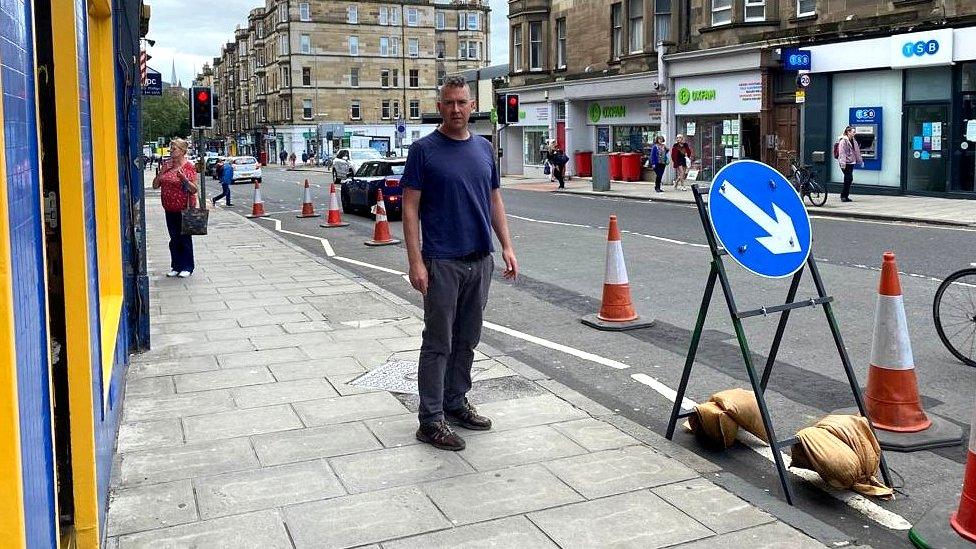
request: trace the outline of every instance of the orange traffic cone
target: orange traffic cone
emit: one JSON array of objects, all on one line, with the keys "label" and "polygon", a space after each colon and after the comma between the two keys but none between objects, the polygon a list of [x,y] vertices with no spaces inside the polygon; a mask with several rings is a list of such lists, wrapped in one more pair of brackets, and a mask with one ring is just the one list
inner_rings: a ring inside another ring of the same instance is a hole
[{"label": "orange traffic cone", "polygon": [[871,360],[868,372],[867,388],[864,395],[867,415],[876,429],[899,432],[919,432],[932,425],[921,407],[918,390],[913,357],[903,300],[894,253],[884,252],[873,338]]},{"label": "orange traffic cone", "polygon": [[313,207],[311,192],[308,180],[305,178],[304,185],[302,209],[301,215],[295,216],[299,218],[319,217],[319,214],[314,213],[314,205]]},{"label": "orange traffic cone", "polygon": [[350,224],[342,221],[339,200],[336,191],[335,183],[332,183],[330,187],[330,203],[326,223],[320,225],[320,227],[329,228],[348,226]]},{"label": "orange traffic cone", "polygon": [[653,323],[653,319],[643,320],[637,315],[632,302],[629,284],[616,215],[610,215],[605,265],[606,265],[601,309],[598,314],[585,316],[580,320],[585,324],[598,329],[618,331],[640,328],[649,326]]},{"label": "orange traffic cone", "polygon": [[[950,524],[957,533],[972,542],[976,543],[976,430],[971,430],[971,434],[968,449],[964,480],[959,505],[957,512],[952,514],[950,518]],[[971,425],[976,425],[976,409],[974,409],[974,417]]]},{"label": "orange traffic cone", "polygon": [[377,190],[377,201],[375,207],[375,216],[374,235],[372,240],[364,242],[368,246],[382,246],[396,244],[402,242],[391,237],[390,231],[385,209],[385,205],[382,190]]},{"label": "orange traffic cone", "polygon": [[255,181],[254,186],[254,191],[252,205],[252,213],[245,217],[251,218],[266,217],[267,215],[265,212],[261,195],[259,182]]}]

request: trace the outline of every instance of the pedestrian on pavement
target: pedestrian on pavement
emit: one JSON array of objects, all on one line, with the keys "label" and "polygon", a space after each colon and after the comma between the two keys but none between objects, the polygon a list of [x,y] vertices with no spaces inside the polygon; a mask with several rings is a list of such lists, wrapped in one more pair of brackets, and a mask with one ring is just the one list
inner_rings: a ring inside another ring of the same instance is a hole
[{"label": "pedestrian on pavement", "polygon": [[296,155],[293,151],[289,156],[290,168],[294,170],[296,163]]},{"label": "pedestrian on pavement", "polygon": [[657,135],[651,148],[650,155],[650,164],[655,174],[655,192],[663,192],[661,184],[662,179],[668,160],[669,153],[664,135]]},{"label": "pedestrian on pavement", "polygon": [[845,129],[843,134],[839,137],[835,146],[835,156],[843,173],[843,187],[840,199],[843,202],[852,202],[849,196],[853,183],[853,171],[856,163],[863,169],[864,163],[857,140],[855,139],[856,131],[854,127],[849,125]]},{"label": "pedestrian on pavement", "polygon": [[282,151],[279,156],[280,162],[282,165],[286,164],[288,158],[288,154],[287,151],[283,150]]},{"label": "pedestrian on pavement", "polygon": [[220,198],[224,198],[227,207],[234,206],[231,202],[231,189],[230,187],[233,182],[233,167],[231,162],[222,160],[217,163],[215,169],[215,173],[219,175],[222,189],[221,193],[211,199],[214,206]]},{"label": "pedestrian on pavement", "polygon": [[307,152],[303,152],[302,155],[302,163],[303,165],[307,165],[308,158],[308,154]]},{"label": "pedestrian on pavement", "polygon": [[418,371],[419,407],[419,427],[415,438],[438,448],[456,451],[465,449],[465,441],[451,429],[447,421],[471,430],[489,430],[492,424],[490,419],[480,415],[465,397],[471,386],[471,371],[475,348],[480,340],[483,312],[488,296],[493,267],[492,228],[501,245],[505,279],[516,279],[518,267],[507,224],[491,142],[469,132],[468,119],[476,105],[464,77],[454,76],[445,79],[436,104],[444,122],[433,132],[411,145],[401,183],[403,187],[403,227],[408,257],[410,283],[424,298],[424,327]]},{"label": "pedestrian on pavement", "polygon": [[197,190],[196,179],[197,174],[192,163],[187,160],[188,142],[177,137],[170,142],[170,157],[161,167],[152,184],[153,188],[161,188],[161,200],[165,213],[165,218],[170,239],[169,246],[171,257],[171,269],[165,276],[185,278],[189,277],[194,269],[192,236],[182,234],[182,211],[189,206],[195,206],[197,202],[196,197]]},{"label": "pedestrian on pavement", "polygon": [[679,186],[683,187],[687,177],[687,173],[693,158],[693,153],[690,146],[685,141],[684,135],[678,134],[675,142],[671,149],[671,159],[675,169],[676,174],[674,184],[674,188],[678,190]]},{"label": "pedestrian on pavement", "polygon": [[555,146],[550,154],[549,159],[553,177],[559,182],[558,189],[565,189],[565,169],[569,159],[559,147]]}]

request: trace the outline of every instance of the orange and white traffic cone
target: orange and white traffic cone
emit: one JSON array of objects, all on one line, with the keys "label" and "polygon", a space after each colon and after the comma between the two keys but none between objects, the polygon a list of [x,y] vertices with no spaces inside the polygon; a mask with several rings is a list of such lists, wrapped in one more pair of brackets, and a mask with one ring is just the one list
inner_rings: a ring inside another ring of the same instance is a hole
[{"label": "orange and white traffic cone", "polygon": [[336,191],[335,183],[332,183],[330,187],[330,205],[328,210],[326,223],[320,225],[320,227],[329,228],[348,226],[350,224],[342,221],[339,200]]},{"label": "orange and white traffic cone", "polygon": [[635,310],[631,297],[627,272],[622,247],[621,238],[616,215],[610,215],[605,264],[605,279],[603,287],[602,304],[598,314],[585,316],[580,321],[587,325],[602,330],[620,331],[646,327],[653,324],[653,319],[641,320]]},{"label": "orange and white traffic cone", "polygon": [[267,215],[264,210],[263,201],[261,197],[260,186],[259,182],[255,181],[252,205],[252,213],[245,217],[251,218],[266,217]]},{"label": "orange and white traffic cone", "polygon": [[918,390],[914,363],[903,300],[894,253],[884,252],[873,337],[871,360],[868,372],[867,388],[864,394],[866,410],[869,418],[876,429],[898,432],[919,432],[932,425],[921,406]]},{"label": "orange and white traffic cone", "polygon": [[[909,533],[909,538],[915,546],[921,549],[940,549],[952,547],[972,547],[971,543],[976,543],[976,429],[972,429],[970,437],[961,494],[956,508],[956,500],[950,495],[935,505],[914,523]],[[974,415],[971,425],[976,425],[976,408],[974,408]]]},{"label": "orange and white traffic cone", "polygon": [[[957,533],[971,542],[976,543],[976,429],[971,429],[970,439],[968,449],[964,480],[958,510],[950,516],[950,524]],[[976,409],[974,409],[974,417],[971,425],[976,425]]]},{"label": "orange and white traffic cone", "polygon": [[377,201],[375,207],[375,214],[374,235],[372,240],[364,242],[368,246],[381,246],[397,244],[402,241],[393,239],[391,235],[385,209],[385,205],[382,190],[377,190]]},{"label": "orange and white traffic cone", "polygon": [[876,430],[875,434],[881,447],[886,450],[913,451],[958,445],[962,442],[962,427],[936,415],[929,416],[922,410],[902,293],[894,252],[884,252],[867,384],[864,394],[864,407],[867,416]]},{"label": "orange and white traffic cone", "polygon": [[301,218],[318,217],[320,216],[314,212],[314,206],[312,202],[312,196],[308,180],[305,178],[304,184],[303,197],[302,210],[301,214],[295,217]]}]

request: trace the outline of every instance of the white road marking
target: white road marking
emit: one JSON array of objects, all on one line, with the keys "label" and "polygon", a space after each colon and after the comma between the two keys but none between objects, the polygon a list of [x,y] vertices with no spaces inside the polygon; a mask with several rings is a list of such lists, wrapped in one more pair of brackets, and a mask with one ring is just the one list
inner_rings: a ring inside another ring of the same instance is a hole
[{"label": "white road marking", "polygon": [[575,227],[582,228],[593,228],[589,225],[570,223],[553,221],[541,220],[509,214],[506,214],[507,217],[533,222],[544,224]]},{"label": "white road marking", "polygon": [[[829,488],[815,472],[798,469],[792,469],[794,474],[815,484],[836,499],[843,502],[869,519],[892,530],[908,530],[912,525],[901,516],[887,510],[858,494],[851,492],[839,492]],[[487,321],[483,321],[483,327],[494,331],[592,362],[616,369],[627,369],[631,367],[621,362],[567,346]],[[653,389],[671,402],[676,399],[676,391],[651,376],[639,373],[630,375],[632,379]],[[409,283],[409,278],[406,273],[339,256],[332,256],[333,259],[393,274],[399,275]],[[770,461],[773,461],[770,448],[757,439],[759,445],[745,444]],[[324,246],[328,246],[328,242],[322,238],[280,229],[281,221],[273,218],[277,231],[322,241]],[[683,407],[689,408],[695,405],[694,401],[685,398],[681,401]]]},{"label": "white road marking", "polygon": [[628,369],[630,366],[620,362],[570,347],[525,333],[503,326],[486,321],[482,324],[486,328],[551,349],[556,350],[589,361],[613,368],[618,369]]}]

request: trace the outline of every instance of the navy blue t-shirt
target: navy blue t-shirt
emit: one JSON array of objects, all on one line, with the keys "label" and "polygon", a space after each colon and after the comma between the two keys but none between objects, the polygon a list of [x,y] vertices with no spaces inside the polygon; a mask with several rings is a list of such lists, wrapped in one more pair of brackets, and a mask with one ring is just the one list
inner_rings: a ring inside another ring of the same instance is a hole
[{"label": "navy blue t-shirt", "polygon": [[500,186],[491,143],[484,138],[473,134],[466,140],[455,140],[437,131],[411,144],[400,185],[421,191],[419,213],[422,237],[422,256],[426,259],[453,259],[477,253],[493,252],[491,221],[491,192]]}]

